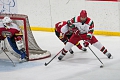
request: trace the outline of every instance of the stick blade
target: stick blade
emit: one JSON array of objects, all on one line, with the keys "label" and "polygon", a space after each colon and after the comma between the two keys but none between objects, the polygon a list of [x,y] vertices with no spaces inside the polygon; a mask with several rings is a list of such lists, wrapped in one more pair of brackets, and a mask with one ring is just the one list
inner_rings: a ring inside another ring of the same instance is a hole
[{"label": "stick blade", "polygon": [[49,64],[46,63],[43,65],[47,66]]},{"label": "stick blade", "polygon": [[103,63],[100,67],[101,68],[105,67],[104,66]]}]

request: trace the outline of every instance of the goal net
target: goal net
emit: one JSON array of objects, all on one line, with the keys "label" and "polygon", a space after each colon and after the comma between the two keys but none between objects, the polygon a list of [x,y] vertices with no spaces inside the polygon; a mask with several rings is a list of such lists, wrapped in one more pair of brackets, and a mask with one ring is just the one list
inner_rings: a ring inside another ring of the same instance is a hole
[{"label": "goal net", "polygon": [[28,57],[28,59],[29,61],[33,60],[37,60],[46,58],[51,56],[51,53],[49,51],[45,50],[43,50],[40,48],[35,40],[31,30],[29,22],[28,17],[27,15],[19,14],[6,14],[2,13],[4,14],[0,14],[0,22],[4,17],[5,16],[9,16],[13,21],[15,23],[21,28],[21,32],[23,36],[24,44],[25,44],[24,47],[25,45],[25,50]]}]

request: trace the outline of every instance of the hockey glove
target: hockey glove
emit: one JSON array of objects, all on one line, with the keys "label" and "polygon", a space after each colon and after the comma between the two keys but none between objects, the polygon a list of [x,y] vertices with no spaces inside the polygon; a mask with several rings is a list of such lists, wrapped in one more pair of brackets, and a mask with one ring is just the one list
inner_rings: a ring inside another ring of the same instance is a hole
[{"label": "hockey glove", "polygon": [[75,26],[69,19],[67,22],[67,26],[71,27],[69,28],[74,28]]},{"label": "hockey glove", "polygon": [[75,35],[79,35],[80,33],[80,31],[75,27],[73,28],[72,29],[72,30]]},{"label": "hockey glove", "polygon": [[88,47],[89,46],[89,42],[88,41],[84,41],[84,44],[83,42],[84,47]]},{"label": "hockey glove", "polygon": [[62,33],[60,33],[59,39],[65,44],[66,44],[68,40],[66,35]]},{"label": "hockey glove", "polygon": [[60,32],[59,39],[63,39],[64,38],[64,34],[62,32],[61,34]]},{"label": "hockey glove", "polygon": [[92,34],[90,33],[88,33],[87,36],[87,38],[91,39],[92,38]]}]

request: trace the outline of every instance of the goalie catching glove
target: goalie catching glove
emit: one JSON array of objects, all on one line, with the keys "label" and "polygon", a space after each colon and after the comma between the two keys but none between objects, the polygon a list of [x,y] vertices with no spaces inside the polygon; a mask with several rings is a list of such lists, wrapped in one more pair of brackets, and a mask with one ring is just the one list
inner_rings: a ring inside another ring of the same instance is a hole
[{"label": "goalie catching glove", "polygon": [[68,39],[66,35],[67,34],[62,33],[61,32],[59,38],[65,45],[68,41]]}]

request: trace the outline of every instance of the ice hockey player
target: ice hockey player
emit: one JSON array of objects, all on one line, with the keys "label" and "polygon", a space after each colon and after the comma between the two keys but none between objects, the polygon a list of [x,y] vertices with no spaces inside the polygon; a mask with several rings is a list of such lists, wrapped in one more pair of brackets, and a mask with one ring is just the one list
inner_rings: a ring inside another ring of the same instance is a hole
[{"label": "ice hockey player", "polygon": [[60,56],[58,58],[59,60],[63,60],[62,59],[70,49],[73,45],[75,45],[78,41],[83,40],[84,40],[83,46],[84,45],[86,47],[90,46],[89,45],[89,43],[98,49],[110,59],[110,58],[114,58],[112,56],[105,47],[105,46],[102,45],[97,39],[94,35],[93,33],[94,29],[94,24],[92,20],[88,17],[87,18],[87,14],[86,10],[82,10],[80,13],[80,16],[76,17],[75,16],[72,20],[71,18],[71,22],[76,26],[73,28],[72,29],[74,33],[66,44],[62,51]]},{"label": "ice hockey player", "polygon": [[1,53],[6,50],[9,51],[9,52],[20,60],[20,62],[26,61],[26,57],[27,59],[26,54],[26,53],[24,49],[24,43],[23,45],[22,35],[17,36],[19,35],[15,35],[18,33],[19,34],[20,30],[20,28],[14,23],[13,22],[10,18],[9,16],[5,16],[0,23],[0,53]]},{"label": "ice hockey player", "polygon": [[[68,21],[62,21],[55,24],[55,33],[58,38],[65,44],[66,44],[72,35],[73,33],[70,29],[72,28],[69,28],[75,25],[70,25],[72,24]],[[88,50],[80,45],[82,44],[79,43],[79,41],[75,44],[80,50],[84,51]],[[69,51],[72,55],[74,53],[72,49],[69,50]]]}]

